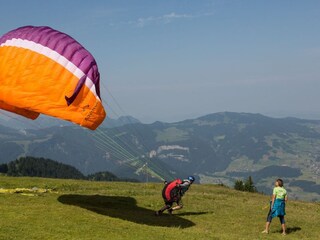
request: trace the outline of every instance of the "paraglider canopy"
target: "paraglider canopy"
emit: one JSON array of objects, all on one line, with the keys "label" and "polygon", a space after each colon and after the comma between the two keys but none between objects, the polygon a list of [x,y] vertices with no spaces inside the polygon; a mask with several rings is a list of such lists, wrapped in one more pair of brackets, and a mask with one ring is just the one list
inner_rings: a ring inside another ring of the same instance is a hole
[{"label": "paraglider canopy", "polygon": [[100,76],[96,62],[92,55],[79,43],[74,39],[68,35],[48,27],[43,27],[25,26],[9,32],[0,38],[0,109],[15,113],[31,119],[36,119],[40,114],[44,114],[70,121],[93,130],[98,127],[104,119],[106,115],[100,96]]}]

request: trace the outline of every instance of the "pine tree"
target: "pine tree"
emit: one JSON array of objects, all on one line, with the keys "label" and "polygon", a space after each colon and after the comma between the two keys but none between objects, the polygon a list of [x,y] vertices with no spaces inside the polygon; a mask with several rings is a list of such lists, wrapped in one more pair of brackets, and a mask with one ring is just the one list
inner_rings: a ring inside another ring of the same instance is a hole
[{"label": "pine tree", "polygon": [[8,171],[8,166],[5,162],[4,164],[1,164],[0,167],[0,173],[7,173]]},{"label": "pine tree", "polygon": [[247,180],[244,182],[241,180],[236,180],[234,187],[234,189],[241,191],[252,192],[257,192],[256,187],[255,188],[253,180],[251,176],[249,176]]},{"label": "pine tree", "polygon": [[235,190],[244,191],[244,184],[242,180],[236,180],[234,187]]},{"label": "pine tree", "polygon": [[244,185],[244,189],[246,189],[243,191],[252,192],[256,192],[256,189],[254,185],[253,180],[251,176],[249,176]]}]

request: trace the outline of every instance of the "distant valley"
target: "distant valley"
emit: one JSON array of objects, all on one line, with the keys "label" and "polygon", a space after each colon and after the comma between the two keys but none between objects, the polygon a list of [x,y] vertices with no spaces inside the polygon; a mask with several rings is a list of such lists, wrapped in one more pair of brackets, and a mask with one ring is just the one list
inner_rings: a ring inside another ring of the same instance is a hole
[{"label": "distant valley", "polygon": [[8,162],[23,156],[29,156],[49,158],[75,167],[85,174],[101,171],[109,171],[121,177],[136,178],[142,181],[156,181],[178,177],[183,177],[190,174],[197,175],[201,183],[213,183],[233,186],[235,179],[252,176],[259,191],[270,194],[274,180],[279,177],[283,178],[291,198],[313,201],[320,201],[320,121],[291,118],[272,118],[257,114],[223,112],[174,123],[156,122],[152,124],[144,124],[133,118],[121,118],[101,127],[95,131],[88,130],[60,121],[40,124],[45,127],[23,128],[19,127],[19,123],[12,127],[4,120],[0,121],[0,163]]}]

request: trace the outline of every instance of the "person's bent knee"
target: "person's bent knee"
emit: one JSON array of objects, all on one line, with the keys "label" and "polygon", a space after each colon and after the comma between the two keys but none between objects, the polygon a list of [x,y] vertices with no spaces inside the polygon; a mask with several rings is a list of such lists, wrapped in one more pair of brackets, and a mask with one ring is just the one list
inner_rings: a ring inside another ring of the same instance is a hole
[{"label": "person's bent knee", "polygon": [[178,205],[174,207],[173,210],[179,210],[183,207],[179,205]]}]

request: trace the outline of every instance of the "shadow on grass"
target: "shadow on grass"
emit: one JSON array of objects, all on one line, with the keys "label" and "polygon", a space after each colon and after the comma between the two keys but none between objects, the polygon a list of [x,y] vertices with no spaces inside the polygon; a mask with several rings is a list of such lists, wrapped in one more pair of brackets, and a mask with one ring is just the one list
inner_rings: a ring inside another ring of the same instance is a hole
[{"label": "shadow on grass", "polygon": [[208,214],[211,212],[185,212],[183,213],[175,213],[175,216],[190,216],[201,215]]},{"label": "shadow on grass", "polygon": [[[287,235],[288,234],[296,232],[301,230],[301,227],[287,227],[286,230]],[[280,232],[281,234],[282,230],[280,230],[276,232]]]},{"label": "shadow on grass", "polygon": [[58,201],[64,204],[76,206],[92,211],[99,214],[132,222],[142,224],[153,226],[170,227],[177,227],[186,228],[191,227],[195,225],[193,222],[175,215],[171,215],[166,214],[159,216],[155,216],[153,210],[148,209],[140,207],[136,205],[136,201],[133,197],[114,196],[92,195],[87,195],[69,194],[67,195],[62,195],[58,197]]},{"label": "shadow on grass", "polygon": [[301,227],[288,227],[286,230],[287,234],[288,234],[302,230],[301,229]]}]

